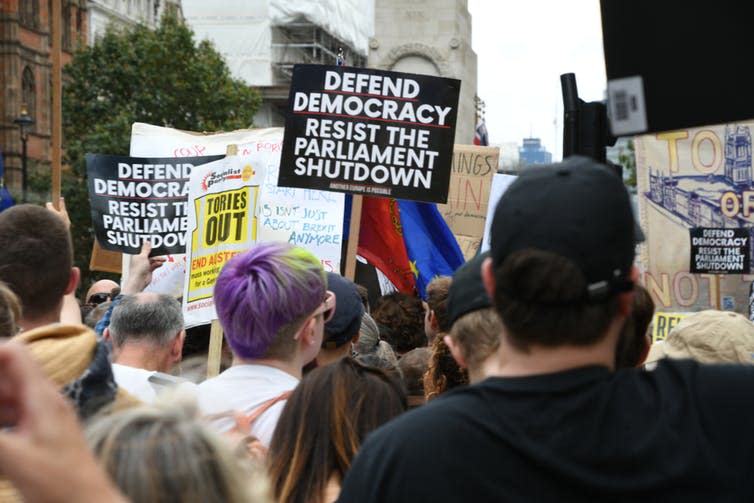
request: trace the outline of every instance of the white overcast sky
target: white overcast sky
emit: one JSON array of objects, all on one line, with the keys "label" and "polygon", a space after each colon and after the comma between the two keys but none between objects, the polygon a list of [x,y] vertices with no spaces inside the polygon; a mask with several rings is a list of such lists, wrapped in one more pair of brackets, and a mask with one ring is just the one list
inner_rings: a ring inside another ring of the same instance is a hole
[{"label": "white overcast sky", "polygon": [[486,122],[491,144],[512,141],[520,145],[524,137],[539,137],[556,160],[561,158],[563,110],[560,74],[574,72],[580,98],[586,101],[603,100],[606,85],[599,0],[468,0],[468,8],[472,17],[472,46],[478,57],[478,74],[477,93],[486,105]]}]

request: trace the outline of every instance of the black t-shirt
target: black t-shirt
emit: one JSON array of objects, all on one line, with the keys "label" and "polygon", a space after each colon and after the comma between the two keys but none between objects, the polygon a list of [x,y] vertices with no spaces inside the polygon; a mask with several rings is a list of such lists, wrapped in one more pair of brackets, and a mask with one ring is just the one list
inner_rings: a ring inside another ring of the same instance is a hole
[{"label": "black t-shirt", "polygon": [[527,501],[754,501],[754,400],[754,366],[703,366],[691,361],[662,361],[653,373],[631,369],[612,372],[603,367],[586,367],[553,374],[513,378],[490,378],[478,384],[449,392],[429,404],[393,420],[369,436],[344,481],[339,502],[431,502],[458,501],[481,502]]}]

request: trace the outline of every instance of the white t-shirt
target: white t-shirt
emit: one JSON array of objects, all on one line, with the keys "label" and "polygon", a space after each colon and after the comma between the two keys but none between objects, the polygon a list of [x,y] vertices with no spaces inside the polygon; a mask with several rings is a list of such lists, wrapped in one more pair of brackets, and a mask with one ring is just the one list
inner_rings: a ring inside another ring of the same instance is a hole
[{"label": "white t-shirt", "polygon": [[[295,388],[298,383],[298,379],[283,371],[266,365],[249,364],[233,366],[216,377],[206,380],[198,385],[197,398],[202,414],[207,415],[231,412],[238,412],[248,415],[265,402]],[[251,427],[251,434],[257,437],[265,446],[269,446],[277,422],[285,404],[284,399],[271,407],[257,418]],[[229,430],[236,424],[231,416],[213,421],[212,426],[222,433]]]},{"label": "white t-shirt", "polygon": [[113,362],[112,367],[115,381],[119,387],[121,387],[144,402],[149,404],[153,403],[157,395],[155,389],[148,379],[156,372],[114,363]]}]

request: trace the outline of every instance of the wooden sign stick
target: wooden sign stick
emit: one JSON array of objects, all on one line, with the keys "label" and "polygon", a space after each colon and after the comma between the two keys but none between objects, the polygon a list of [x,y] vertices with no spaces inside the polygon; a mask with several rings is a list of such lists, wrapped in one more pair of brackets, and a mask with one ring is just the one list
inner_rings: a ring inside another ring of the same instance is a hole
[{"label": "wooden sign stick", "polygon": [[345,260],[346,260],[345,269],[345,277],[351,281],[355,281],[356,256],[358,247],[362,209],[363,195],[353,195],[350,220],[348,245]]},{"label": "wooden sign stick", "polygon": [[[208,350],[207,371],[207,377],[210,378],[218,375],[220,371],[222,352],[223,330],[218,320],[214,319],[211,324],[210,338]],[[235,144],[229,144],[226,150],[226,157],[231,157],[237,155],[239,147]]]}]

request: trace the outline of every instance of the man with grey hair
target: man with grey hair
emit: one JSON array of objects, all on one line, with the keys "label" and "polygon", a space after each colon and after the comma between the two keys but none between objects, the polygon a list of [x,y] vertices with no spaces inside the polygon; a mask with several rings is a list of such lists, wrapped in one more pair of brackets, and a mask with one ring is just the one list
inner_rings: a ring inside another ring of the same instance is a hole
[{"label": "man with grey hair", "polygon": [[184,323],[180,303],[169,295],[142,292],[132,295],[125,295],[113,310],[109,325],[102,334],[113,346],[113,371],[117,384],[147,403],[151,403],[156,397],[156,382],[160,376],[155,374],[167,372],[181,360],[185,336]]}]

